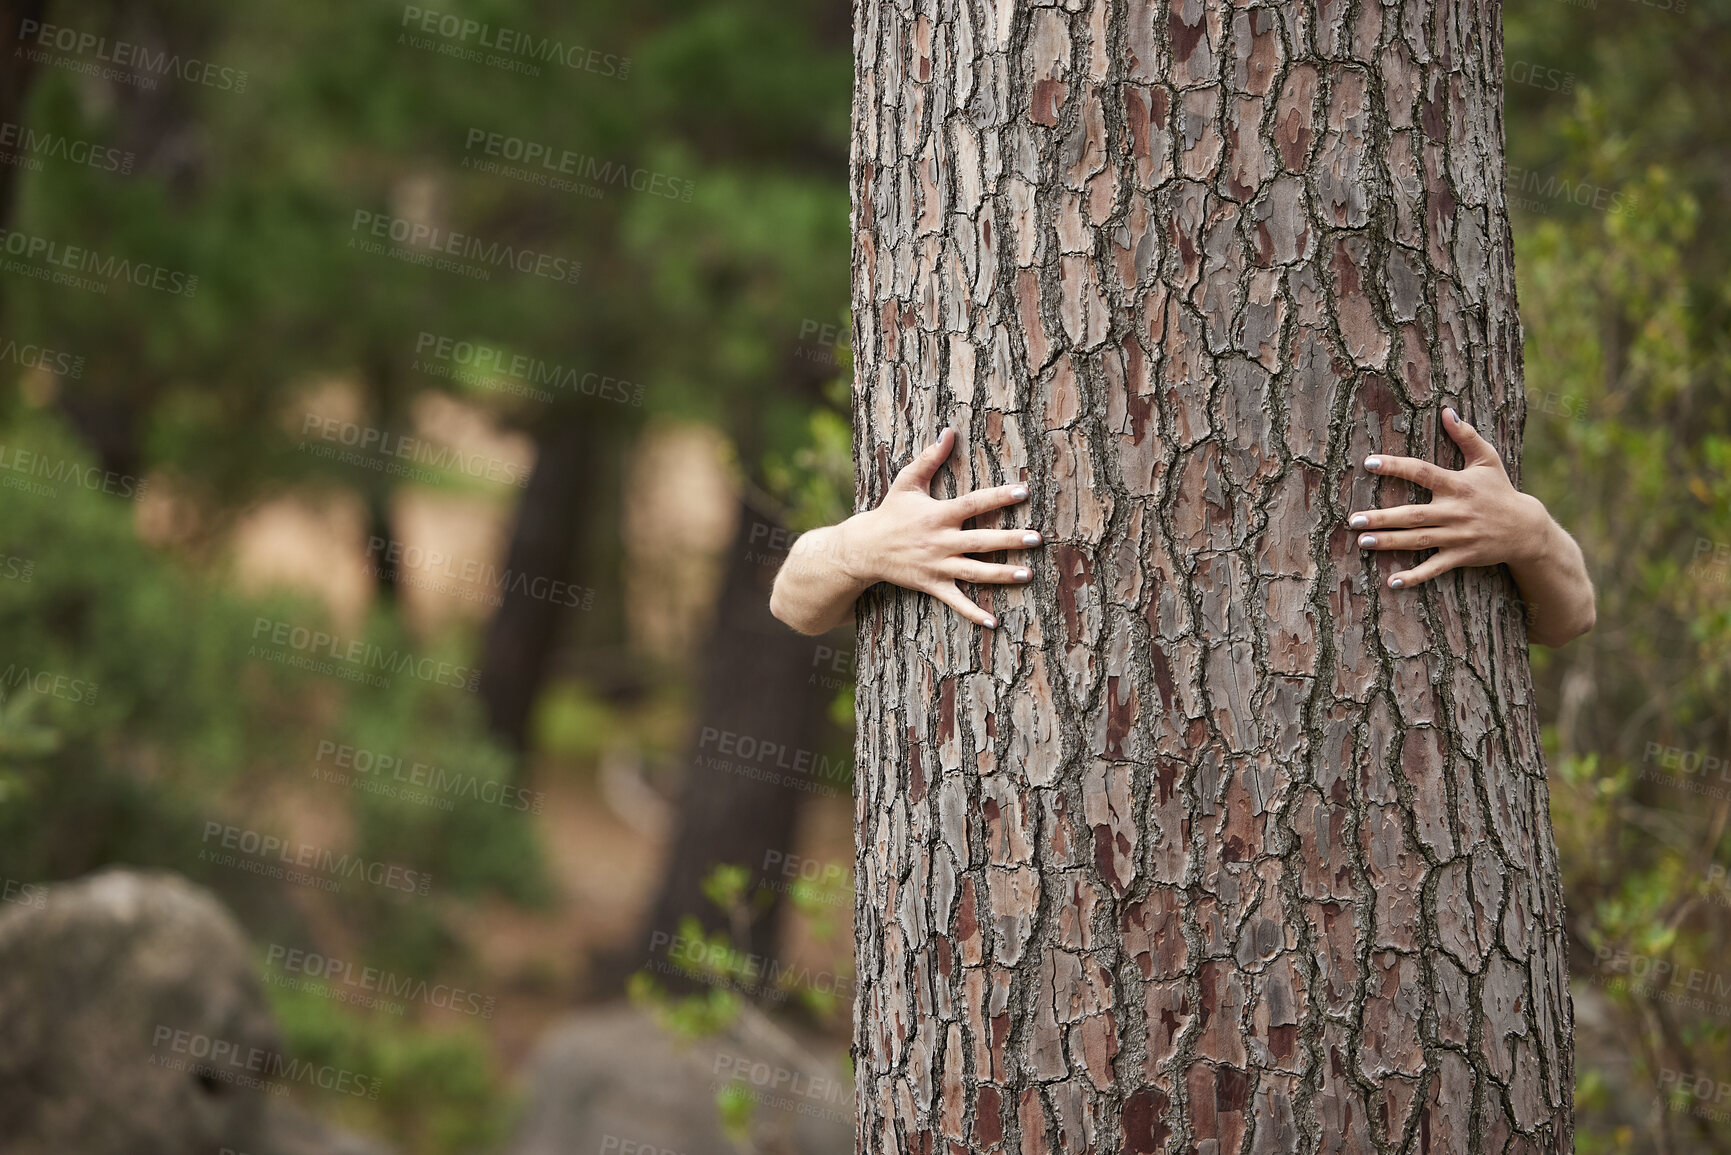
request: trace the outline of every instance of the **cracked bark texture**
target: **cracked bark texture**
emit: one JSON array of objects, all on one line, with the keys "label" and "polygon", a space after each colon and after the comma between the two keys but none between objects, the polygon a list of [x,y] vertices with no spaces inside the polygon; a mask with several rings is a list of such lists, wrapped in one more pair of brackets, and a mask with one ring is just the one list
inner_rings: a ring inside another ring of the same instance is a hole
[{"label": "cracked bark texture", "polygon": [[927,596],[881,586],[862,599],[858,626],[856,1078],[860,1152],[1552,1152],[1572,1150],[1572,1034],[1561,891],[1521,613],[1506,569],[1471,568],[1405,593],[1381,584],[1414,554],[1361,553],[1344,523],[1350,510],[1429,497],[1358,467],[1375,450],[1461,464],[1439,415],[1451,403],[1497,445],[1517,483],[1524,409],[1501,120],[1501,12],[1491,0],[1243,4],[1212,0],[1078,0],[1041,6],[998,0],[856,0],[853,159],[856,504],[874,507],[899,467],[948,423],[961,433],[939,495],[1025,478],[1033,496],[1009,521],[1045,531],[1031,586],[978,589],[1001,627],[983,632]]}]

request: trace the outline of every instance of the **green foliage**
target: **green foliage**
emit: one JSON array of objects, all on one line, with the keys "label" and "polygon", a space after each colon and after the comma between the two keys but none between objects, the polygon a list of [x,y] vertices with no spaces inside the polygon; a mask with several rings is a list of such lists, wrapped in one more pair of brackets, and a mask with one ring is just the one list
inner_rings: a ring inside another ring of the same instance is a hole
[{"label": "green foliage", "polygon": [[[10,494],[0,537],[0,574],[0,628],[9,641],[0,668],[0,872],[11,878],[44,879],[78,876],[109,862],[174,869],[218,891],[260,931],[295,922],[278,889],[202,859],[205,821],[249,823],[241,798],[274,774],[304,780],[320,737],[460,769],[480,783],[507,779],[508,764],[466,710],[450,708],[452,690],[408,677],[354,692],[332,726],[330,680],[248,656],[259,619],[321,625],[323,614],[293,600],[244,598],[138,540],[135,506],[79,482],[101,485],[102,471],[55,420],[17,406],[0,427],[8,462],[25,452],[52,469],[51,495],[25,490]],[[276,988],[293,1054],[380,1074],[388,1091],[366,1120],[429,1151],[468,1150],[495,1133],[503,1099],[476,1040],[431,1034],[384,1018],[355,1019],[323,1000],[294,997]],[[368,793],[350,793],[359,855],[433,873],[439,895],[499,894],[523,902],[543,900],[549,890],[527,813],[465,800],[448,811]],[[364,885],[345,891],[345,917],[368,934],[367,961],[404,975],[432,975],[452,965],[453,940],[437,902]],[[389,622],[376,621],[366,635],[389,646],[414,646]]]},{"label": "green foliage", "polygon": [[790,528],[801,532],[842,521],[851,513],[854,493],[851,416],[832,407],[815,407],[808,417],[807,442],[790,452],[772,452],[766,455],[764,470],[768,487],[787,507],[786,522]]},{"label": "green foliage", "polygon": [[[1528,405],[1522,481],[1582,543],[1598,589],[1598,627],[1560,652],[1533,651],[1544,700],[1561,705],[1546,729],[1553,819],[1563,868],[1576,989],[1608,1000],[1627,1048],[1616,1054],[1577,1051],[1577,1124],[1583,1152],[1654,1150],[1660,1128],[1670,1149],[1692,1151],[1701,1130],[1724,1134],[1724,1125],[1687,1116],[1657,1091],[1663,1068],[1731,1077],[1731,1006],[1705,1015],[1674,1004],[1677,991],[1619,973],[1614,958],[1636,956],[1688,972],[1721,973],[1731,952],[1731,919],[1709,872],[1731,862],[1731,839],[1726,838],[1727,782],[1667,766],[1664,751],[1727,755],[1726,691],[1731,673],[1731,629],[1727,620],[1731,544],[1731,394],[1723,323],[1731,277],[1699,261],[1702,251],[1723,242],[1723,225],[1711,236],[1688,156],[1665,165],[1638,160],[1652,141],[1627,129],[1633,110],[1613,82],[1609,92],[1583,83],[1572,100],[1548,111],[1547,163],[1624,192],[1635,207],[1622,213],[1578,212],[1515,217]],[[1525,161],[1518,126],[1511,128],[1511,164]],[[1638,1080],[1617,1074],[1632,1060]]]},{"label": "green foliage", "polygon": [[344,1010],[324,995],[271,985],[271,1000],[291,1058],[352,1073],[342,1086],[366,1087],[366,1094],[348,1094],[341,1090],[297,1091],[313,1100],[309,1106],[366,1132],[392,1134],[410,1150],[428,1155],[460,1155],[495,1148],[507,1133],[513,1106],[495,1067],[486,1039],[477,1028],[428,1028],[388,1014],[365,1014]]},{"label": "green foliage", "polygon": [[[674,967],[705,985],[707,990],[675,997],[647,970],[634,973],[628,983],[629,998],[676,1038],[688,1041],[724,1035],[752,1011],[738,992],[759,989],[757,969],[761,961],[749,954],[748,937],[752,922],[766,910],[774,894],[765,887],[750,890],[751,873],[744,865],[724,864],[714,867],[702,882],[703,893],[725,916],[729,930],[710,933],[691,915],[682,920],[679,933],[684,945],[670,961]],[[839,929],[833,917],[839,895],[851,892],[851,882],[823,876],[818,881],[799,879],[789,888],[788,897],[817,942],[829,942]],[[732,1082],[715,1091],[721,1124],[728,1135],[741,1144],[749,1134],[755,1106],[749,1087]],[[815,1016],[830,1022],[847,1006],[835,993],[799,985],[793,970],[781,975],[781,992],[792,995]]]}]

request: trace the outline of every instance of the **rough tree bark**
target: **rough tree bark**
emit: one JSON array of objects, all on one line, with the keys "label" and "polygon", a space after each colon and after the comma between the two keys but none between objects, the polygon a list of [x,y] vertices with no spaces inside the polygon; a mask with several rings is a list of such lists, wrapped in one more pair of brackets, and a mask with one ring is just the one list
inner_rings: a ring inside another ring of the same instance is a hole
[{"label": "rough tree bark", "polygon": [[898,467],[948,422],[963,433],[941,490],[1029,481],[1032,522],[1048,535],[1030,587],[980,589],[1001,628],[978,631],[930,598],[881,587],[862,602],[858,651],[856,1072],[861,1152],[1555,1152],[1572,1150],[1572,1033],[1561,890],[1521,612],[1505,568],[1466,570],[1406,593],[1381,584],[1413,555],[1361,554],[1344,522],[1349,510],[1429,498],[1358,467],[1379,449],[1460,466],[1438,416],[1451,403],[1493,439],[1518,483],[1524,403],[1503,160],[1500,9],[1490,0],[1229,5],[1221,0],[1073,0],[1045,7],[1001,0],[857,0],[853,180],[857,503],[874,506]]}]

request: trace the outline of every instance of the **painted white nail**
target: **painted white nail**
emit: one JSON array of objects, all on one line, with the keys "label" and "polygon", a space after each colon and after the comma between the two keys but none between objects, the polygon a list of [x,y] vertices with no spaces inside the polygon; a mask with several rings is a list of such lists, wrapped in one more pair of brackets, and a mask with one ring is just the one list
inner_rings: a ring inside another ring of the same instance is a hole
[{"label": "painted white nail", "polygon": [[1020,568],[1015,570],[1013,575],[1016,581],[1023,582],[1030,580],[1031,574],[1029,570],[1024,568]]},{"label": "painted white nail", "polygon": [[1376,538],[1370,534],[1364,534],[1360,536],[1358,544],[1364,549],[1374,548],[1376,544]]},{"label": "painted white nail", "polygon": [[1364,461],[1364,468],[1371,470],[1376,470],[1380,468],[1382,463],[1380,457],[1376,456],[1369,456]]},{"label": "painted white nail", "polygon": [[1042,539],[1038,532],[1030,531],[1024,534],[1023,539],[1024,545],[1031,546],[1036,546],[1041,544]]},{"label": "painted white nail", "polygon": [[1363,514],[1356,514],[1351,517],[1349,521],[1349,527],[1356,529],[1365,528],[1368,524],[1368,517]]},{"label": "painted white nail", "polygon": [[1028,496],[1028,491],[1026,487],[1017,485],[1013,487],[1011,491],[1011,496],[1017,500],[1025,500]]},{"label": "painted white nail", "polygon": [[1403,587],[1404,583],[1403,579],[1399,577],[1394,577],[1390,579],[1390,583],[1391,588],[1399,589]]},{"label": "painted white nail", "polygon": [[984,620],[984,626],[989,629],[995,628],[997,623],[995,618],[989,615]]}]

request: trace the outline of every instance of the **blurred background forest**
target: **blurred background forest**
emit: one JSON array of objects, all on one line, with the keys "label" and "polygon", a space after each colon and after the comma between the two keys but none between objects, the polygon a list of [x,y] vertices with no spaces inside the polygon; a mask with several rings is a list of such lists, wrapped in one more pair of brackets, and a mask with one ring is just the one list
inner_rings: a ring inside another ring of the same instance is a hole
[{"label": "blurred background forest", "polygon": [[[378,1075],[376,1101],[294,1087],[308,1109],[408,1152],[501,1150],[523,1101],[519,1076],[543,1029],[563,1015],[631,996],[690,1035],[751,1021],[839,1064],[849,1043],[851,633],[801,639],[767,618],[766,593],[792,532],[844,515],[852,493],[847,394],[850,9],[800,0],[469,0],[459,5],[5,1],[0,64],[0,866],[7,902],[114,863],[175,870],[216,892],[243,919],[289,1050]],[[1559,652],[1534,649],[1571,927],[1581,1152],[1731,1152],[1731,227],[1731,0],[1518,0],[1504,8],[1507,139],[1529,401],[1522,480],[1581,541],[1600,592],[1597,630]],[[236,829],[417,872],[430,887],[292,885],[246,868]],[[296,949],[476,992],[487,1008],[357,1006],[284,963]],[[765,741],[830,772],[816,791],[704,769]],[[779,1110],[718,1087],[708,1104],[749,1144],[746,1116]]]}]

